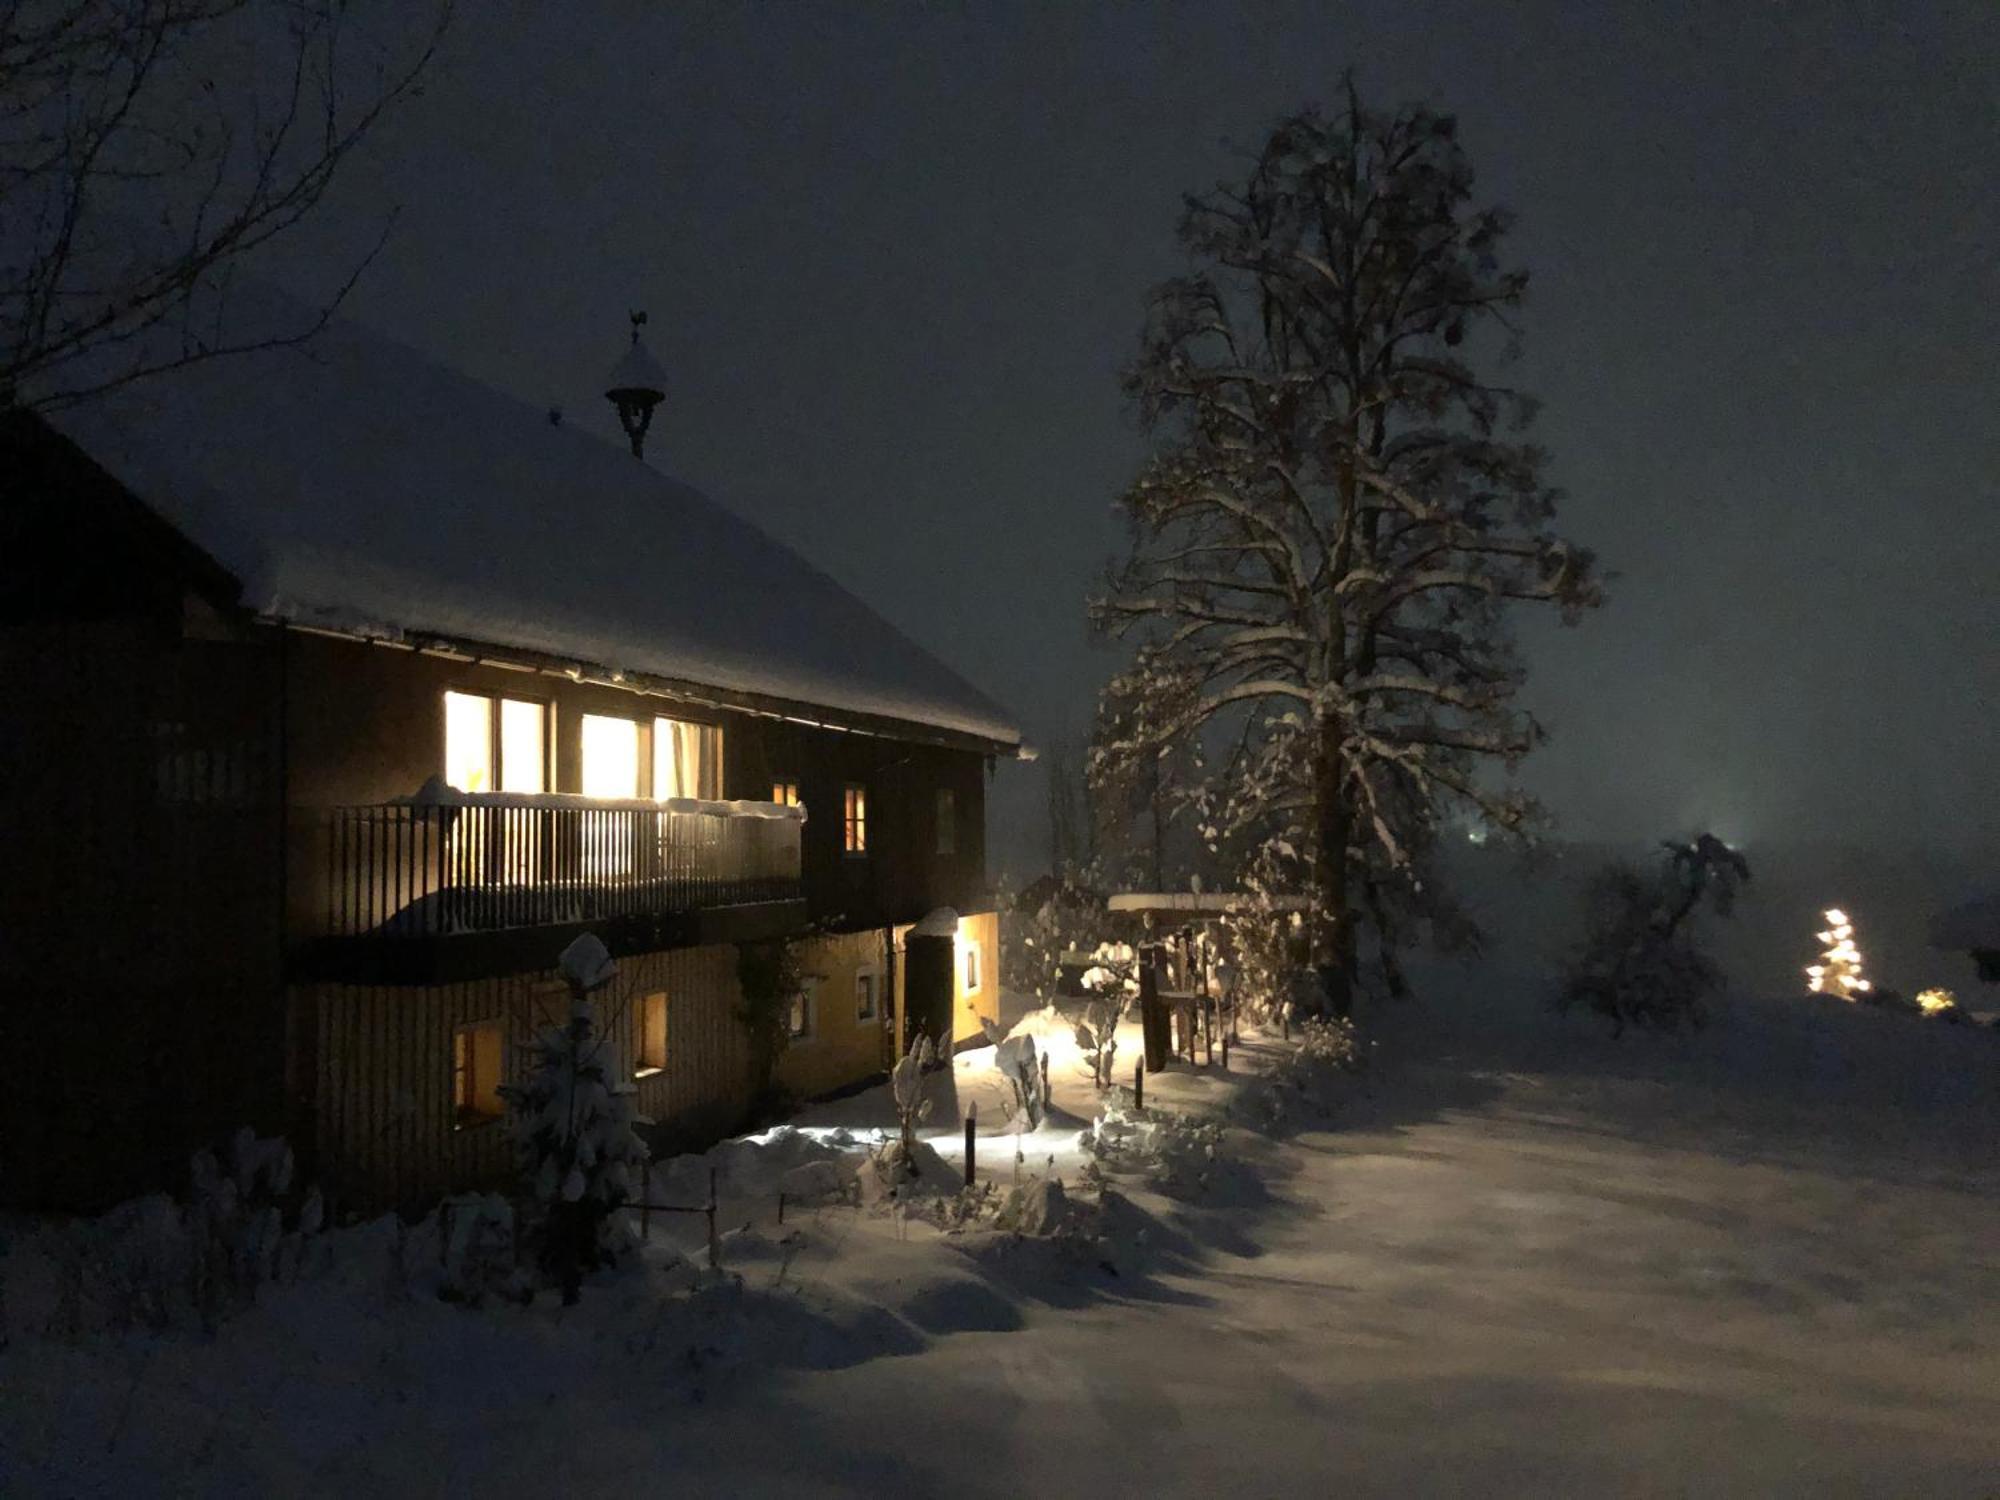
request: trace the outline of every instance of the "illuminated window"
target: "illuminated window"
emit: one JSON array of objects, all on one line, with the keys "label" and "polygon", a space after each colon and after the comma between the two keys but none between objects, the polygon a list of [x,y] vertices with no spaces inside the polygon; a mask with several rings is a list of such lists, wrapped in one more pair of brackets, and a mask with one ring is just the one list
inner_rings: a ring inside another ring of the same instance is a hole
[{"label": "illuminated window", "polygon": [[548,706],[542,702],[452,691],[444,693],[445,727],[444,779],[451,787],[467,792],[541,793],[548,790]]},{"label": "illuminated window", "polygon": [[963,989],[968,994],[976,993],[981,989],[982,973],[980,944],[969,941],[962,946],[961,958]]},{"label": "illuminated window", "polygon": [[[609,799],[631,799],[639,796],[639,723],[620,717],[585,714],[581,724],[581,788],[586,797]],[[634,826],[629,813],[585,810],[582,821],[582,865],[585,876],[598,879],[629,875],[634,865]]]},{"label": "illuminated window", "polygon": [[[539,701],[448,691],[444,695],[445,733],[444,777],[448,784],[464,792],[543,793],[549,788],[549,707]],[[534,817],[513,812],[489,812],[457,818],[449,832],[448,857],[455,881],[471,884],[533,881],[540,872],[541,829]]]},{"label": "illuminated window", "polygon": [[675,798],[718,800],[721,796],[722,732],[719,726],[657,716],[653,725],[653,795],[656,800]]},{"label": "illuminated window", "polygon": [[620,717],[586,714],[581,721],[582,742],[581,790],[586,797],[629,799],[639,796],[639,726],[636,721]]},{"label": "illuminated window", "polygon": [[449,691],[444,694],[445,724],[445,779],[449,785],[463,792],[487,792],[496,790],[493,699],[486,696]]},{"label": "illuminated window", "polygon": [[453,1033],[452,1064],[452,1096],[455,1124],[462,1128],[497,1119],[504,1113],[504,1104],[497,1091],[502,1078],[503,1056],[503,1030],[498,1020],[459,1027]]},{"label": "illuminated window", "polygon": [[843,821],[843,850],[852,855],[865,854],[867,846],[866,788],[862,785],[850,784],[845,787]]},{"label": "illuminated window", "polygon": [[772,786],[771,801],[783,806],[796,807],[801,805],[799,785],[796,781],[775,781]]},{"label": "illuminated window", "polygon": [[540,794],[549,790],[547,773],[548,705],[530,700],[501,699],[499,718],[499,790],[509,793]]},{"label": "illuminated window", "polygon": [[879,1011],[878,1000],[880,975],[871,971],[864,971],[856,974],[856,1022],[871,1022],[878,1018]]},{"label": "illuminated window", "polygon": [[637,1076],[645,1076],[663,1070],[666,1065],[668,1030],[668,996],[663,992],[655,992],[643,996],[638,1006]]},{"label": "illuminated window", "polygon": [[935,852],[942,856],[954,855],[957,850],[957,817],[954,791],[950,789],[939,789],[936,794],[936,829]]},{"label": "illuminated window", "polygon": [[788,1037],[794,1042],[810,1040],[814,1034],[814,1013],[816,1006],[816,993],[819,982],[818,978],[807,978],[792,999],[787,1020]]}]

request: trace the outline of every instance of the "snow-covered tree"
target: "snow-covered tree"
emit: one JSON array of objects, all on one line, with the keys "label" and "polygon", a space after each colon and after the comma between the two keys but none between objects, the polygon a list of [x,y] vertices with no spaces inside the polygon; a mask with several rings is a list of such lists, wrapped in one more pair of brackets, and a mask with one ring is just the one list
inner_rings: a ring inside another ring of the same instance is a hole
[{"label": "snow-covered tree", "polygon": [[1705,902],[1719,915],[1729,915],[1739,888],[1751,878],[1743,855],[1706,832],[1690,843],[1665,842],[1666,859],[1651,876],[1624,865],[1611,865],[1594,879],[1589,894],[1586,935],[1556,997],[1558,1009],[1585,1008],[1610,1018],[1615,1036],[1629,1023],[1666,1030],[1704,1023],[1703,999],[1721,980],[1720,970],[1694,945],[1691,918]]},{"label": "snow-covered tree", "polygon": [[1590,556],[1550,530],[1558,494],[1544,479],[1545,455],[1524,437],[1535,404],[1488,373],[1511,359],[1527,275],[1500,262],[1508,214],[1471,205],[1473,173],[1450,116],[1418,104],[1385,113],[1365,106],[1350,83],[1341,110],[1301,112],[1276,126],[1241,180],[1188,200],[1179,233],[1196,269],[1155,289],[1140,354],[1125,383],[1158,447],[1119,503],[1130,521],[1133,549],[1091,609],[1098,626],[1135,644],[1133,659],[1102,695],[1092,774],[1114,779],[1182,746],[1204,758],[1187,791],[1201,808],[1209,842],[1246,852],[1281,839],[1297,850],[1312,907],[1311,952],[1327,1004],[1345,1014],[1355,985],[1357,922],[1383,920],[1365,897],[1370,885],[1422,898],[1421,862],[1444,802],[1462,800],[1498,829],[1521,828],[1530,806],[1481,776],[1482,761],[1514,762],[1538,739],[1538,726],[1511,705],[1521,675],[1503,616],[1516,601],[1557,607],[1567,621],[1600,599]]},{"label": "snow-covered tree", "polygon": [[583,1274],[615,1259],[626,1239],[615,1213],[634,1190],[649,1152],[633,1127],[647,1122],[633,1109],[634,1089],[619,1050],[599,1026],[593,997],[615,978],[617,968],[596,936],[584,934],[563,951],[558,966],[572,998],[568,1024],[543,1026],[530,1046],[530,1061],[522,1081],[500,1085],[523,1174],[539,1213],[540,1267],[561,1289],[565,1304],[576,1302]]}]

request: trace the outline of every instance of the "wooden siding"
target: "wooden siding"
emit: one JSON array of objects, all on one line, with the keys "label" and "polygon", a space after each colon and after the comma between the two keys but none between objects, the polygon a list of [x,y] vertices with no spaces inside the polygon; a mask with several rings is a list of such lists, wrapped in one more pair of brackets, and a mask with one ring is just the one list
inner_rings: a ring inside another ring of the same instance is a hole
[{"label": "wooden siding", "polygon": [[191,1149],[245,1124],[273,1130],[284,1126],[283,950],[278,869],[280,748],[276,739],[277,659],[254,643],[184,633],[174,619],[130,617],[0,626],[0,670],[11,701],[0,731],[0,1054],[16,1060],[17,1086],[0,1092],[0,1194],[6,1201],[89,1209],[160,1182],[182,1181]]},{"label": "wooden siding", "polygon": [[[506,1184],[514,1166],[505,1125],[497,1121],[459,1127],[451,1098],[453,1033],[460,1027],[500,1020],[506,1034],[506,1077],[520,1078],[536,1028],[567,1019],[568,997],[558,977],[545,971],[428,987],[305,985],[292,989],[295,1040],[314,1039],[318,1127],[323,1174],[343,1206],[368,1209],[418,1202],[448,1190]],[[636,1080],[638,1106],[662,1150],[697,1149],[739,1124],[749,1103],[748,1048],[735,1012],[739,998],[734,947],[716,946],[639,955],[620,960],[620,976],[599,1006],[624,1074],[630,1078],[638,1052],[637,1027],[641,996],[658,991],[668,995],[668,1042],[665,1068]]]}]

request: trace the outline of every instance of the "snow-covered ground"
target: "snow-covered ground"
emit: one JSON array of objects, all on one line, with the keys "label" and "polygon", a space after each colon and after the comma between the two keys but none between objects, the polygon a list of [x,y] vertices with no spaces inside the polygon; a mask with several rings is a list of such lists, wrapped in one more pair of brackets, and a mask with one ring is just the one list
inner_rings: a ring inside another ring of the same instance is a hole
[{"label": "snow-covered ground", "polygon": [[[776,1213],[776,1187],[799,1162],[854,1152],[854,1132],[892,1123],[879,1093],[812,1111],[801,1132],[718,1148],[726,1240],[731,1277],[696,1290],[701,1220],[657,1220],[640,1269],[587,1285],[580,1308],[443,1305],[425,1289],[436,1246],[417,1234],[392,1277],[388,1225],[339,1232],[331,1266],[273,1291],[209,1342],[190,1334],[68,1341],[46,1334],[51,1288],[38,1226],[14,1223],[6,1286],[13,1343],[0,1356],[0,1494],[577,1494],[632,1485],[719,1494],[1987,1494],[2000,1474],[2000,1034],[1795,998],[1731,1002],[1698,1038],[1625,1037],[1546,1016],[1527,986],[1449,970],[1429,976],[1429,998],[1381,1018],[1374,1064],[1326,1126],[1278,1139],[1228,1127],[1218,1161],[1197,1158],[1166,1193],[1146,1165],[1114,1171],[1109,1208],[1095,1212],[1078,1128],[1097,1113],[1079,1060],[1056,1039],[1057,1119],[1012,1151],[989,1053],[958,1059],[956,1102],[979,1104],[981,1176],[1062,1175],[1079,1230],[1046,1238],[983,1227],[947,1234],[925,1217],[839,1202]],[[1253,1043],[1231,1070],[1148,1078],[1148,1107],[1228,1115],[1279,1044]],[[685,1197],[708,1165],[685,1162],[660,1176]],[[926,1133],[954,1165],[957,1132],[939,1118]]]}]

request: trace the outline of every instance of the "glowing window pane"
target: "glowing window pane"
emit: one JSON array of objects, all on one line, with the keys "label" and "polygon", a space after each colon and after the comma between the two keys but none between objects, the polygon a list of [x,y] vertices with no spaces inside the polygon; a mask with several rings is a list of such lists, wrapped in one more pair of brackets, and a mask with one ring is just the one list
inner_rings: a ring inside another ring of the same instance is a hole
[{"label": "glowing window pane", "polygon": [[537,702],[507,699],[500,704],[500,789],[506,792],[538,794],[548,791],[546,755],[546,706]]},{"label": "glowing window pane", "polygon": [[493,701],[485,696],[448,691],[445,695],[445,779],[450,786],[466,792],[489,792],[495,790],[493,758]]},{"label": "glowing window pane", "polygon": [[639,750],[639,727],[636,721],[615,717],[586,714],[582,721],[582,749],[581,786],[583,794],[590,797],[630,799],[638,796]]}]

